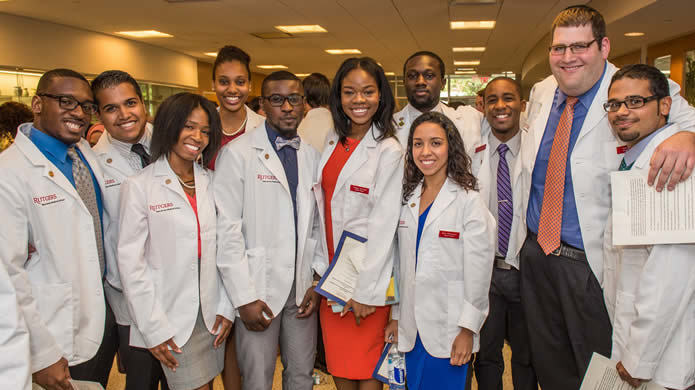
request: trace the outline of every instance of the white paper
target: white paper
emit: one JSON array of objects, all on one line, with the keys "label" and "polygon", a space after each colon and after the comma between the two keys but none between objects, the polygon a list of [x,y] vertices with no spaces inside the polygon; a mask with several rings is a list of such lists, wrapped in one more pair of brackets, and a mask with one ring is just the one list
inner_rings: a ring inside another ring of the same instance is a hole
[{"label": "white paper", "polygon": [[345,302],[349,301],[353,296],[359,274],[362,269],[362,265],[366,256],[366,244],[356,240],[346,235],[340,252],[335,264],[321,285],[321,289],[341,300]]},{"label": "white paper", "polygon": [[634,388],[620,378],[616,367],[617,363],[597,353],[593,353],[590,363],[581,385],[580,390],[666,390],[666,389],[652,382],[643,382],[638,388]]},{"label": "white paper", "polygon": [[695,243],[695,177],[691,176],[685,181],[676,185],[674,191],[669,191],[665,189],[659,193],[654,188],[647,185],[647,178],[645,172],[635,171],[611,172],[613,229],[613,245],[639,245],[662,244]]},{"label": "white paper", "polygon": [[[69,380],[75,390],[104,390],[100,383],[94,382],[83,381],[73,380]],[[32,390],[44,390],[44,388],[33,382],[32,386]]]}]

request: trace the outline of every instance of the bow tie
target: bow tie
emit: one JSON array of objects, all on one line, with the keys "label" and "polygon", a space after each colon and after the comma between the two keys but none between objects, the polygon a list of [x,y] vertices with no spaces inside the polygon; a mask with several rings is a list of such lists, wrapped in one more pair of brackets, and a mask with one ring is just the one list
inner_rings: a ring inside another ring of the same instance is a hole
[{"label": "bow tie", "polygon": [[285,139],[281,137],[277,137],[275,140],[275,144],[278,151],[282,149],[282,148],[286,146],[290,146],[295,149],[298,150],[300,146],[300,139],[299,135],[289,139]]}]

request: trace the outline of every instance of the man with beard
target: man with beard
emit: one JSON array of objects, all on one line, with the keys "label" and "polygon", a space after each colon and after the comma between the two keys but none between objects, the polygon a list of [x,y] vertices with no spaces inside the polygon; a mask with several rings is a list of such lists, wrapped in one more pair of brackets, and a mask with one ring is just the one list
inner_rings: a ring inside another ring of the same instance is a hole
[{"label": "man with beard", "polygon": [[423,113],[431,111],[442,113],[452,120],[462,136],[465,148],[469,150],[470,146],[480,138],[481,122],[483,118],[482,114],[470,106],[460,107],[457,111],[440,102],[440,94],[445,82],[445,64],[437,54],[427,51],[420,51],[413,54],[405,61],[403,70],[405,87],[408,103],[404,109],[394,115],[397,136],[403,148],[407,150],[408,137],[411,125],[415,119]]},{"label": "man with beard", "polygon": [[297,129],[305,111],[302,82],[291,72],[279,71],[266,76],[262,84],[262,105],[266,115],[266,122],[227,145],[220,152],[213,180],[218,214],[218,266],[229,296],[242,322],[235,326],[235,341],[244,390],[266,390],[271,388],[279,343],[284,370],[282,387],[289,389],[311,389],[317,334],[317,312],[320,298],[313,288],[314,274],[311,263],[324,257],[318,244],[320,237],[316,205],[312,190],[318,171],[319,154],[314,148],[300,140]]}]

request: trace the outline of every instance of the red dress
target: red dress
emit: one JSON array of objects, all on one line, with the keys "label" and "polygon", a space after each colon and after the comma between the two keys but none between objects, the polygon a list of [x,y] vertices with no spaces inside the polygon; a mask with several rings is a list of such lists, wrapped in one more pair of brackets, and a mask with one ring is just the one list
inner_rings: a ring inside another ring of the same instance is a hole
[{"label": "red dress", "polygon": [[245,125],[244,128],[239,130],[239,131],[231,135],[228,135],[223,133],[221,141],[220,148],[218,151],[209,163],[207,167],[208,169],[213,170],[215,169],[215,165],[216,159],[219,154],[219,150],[225,145],[245,133]]},{"label": "red dress", "polygon": [[[334,313],[323,298],[320,307],[320,319],[325,347],[328,370],[331,374],[337,377],[355,380],[370,379],[384,346],[384,330],[389,318],[389,307],[377,307],[375,313],[361,320],[360,325],[356,325],[353,313],[349,311],[342,319],[339,313]],[[341,170],[360,141],[348,138],[345,145],[338,143],[322,172],[322,186],[325,202],[325,214],[326,238],[330,262],[334,254],[334,241],[330,206],[336,183]]]}]

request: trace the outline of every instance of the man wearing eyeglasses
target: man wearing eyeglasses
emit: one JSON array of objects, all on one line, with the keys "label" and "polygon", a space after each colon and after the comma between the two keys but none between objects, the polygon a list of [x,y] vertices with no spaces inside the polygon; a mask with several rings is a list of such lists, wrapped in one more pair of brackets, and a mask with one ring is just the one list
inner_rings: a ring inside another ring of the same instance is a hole
[{"label": "man wearing eyeglasses", "polygon": [[262,83],[262,106],[266,114],[266,121],[254,130],[239,137],[235,142],[227,144],[219,154],[213,179],[218,216],[217,232],[218,252],[218,265],[229,296],[243,323],[235,326],[235,341],[244,390],[265,390],[271,388],[279,343],[283,368],[283,389],[311,389],[316,343],[319,296],[313,289],[314,274],[312,264],[321,262],[324,256],[321,252],[318,214],[312,188],[317,178],[319,154],[314,148],[300,140],[296,130],[303,117],[304,100],[302,83],[295,75],[286,71],[278,71],[267,76]]},{"label": "man wearing eyeglasses", "polygon": [[[634,387],[640,386],[643,381],[650,380],[670,389],[686,389],[695,384],[695,366],[692,361],[695,347],[692,331],[695,326],[695,244],[676,244],[621,246],[612,246],[612,218],[608,217],[604,244],[604,292],[606,304],[613,326],[612,359],[619,361],[617,367],[620,377]],[[608,92],[608,101],[604,105],[612,129],[628,148],[617,170],[642,172],[646,177],[651,155],[660,142],[681,130],[678,125],[668,121],[672,102],[666,77],[657,69],[648,65],[638,64],[624,67],[613,75]]]},{"label": "man wearing eyeglasses", "polygon": [[[528,325],[533,364],[541,387],[545,390],[578,389],[593,352],[609,356],[611,349],[611,325],[603,299],[603,244],[605,224],[609,213],[610,201],[609,173],[619,164],[622,154],[621,142],[612,134],[602,105],[606,100],[610,79],[617,69],[607,61],[610,49],[603,17],[595,9],[585,6],[572,6],[557,15],[552,27],[549,61],[553,75],[534,86],[530,96],[529,135],[535,139],[536,155],[533,160],[531,186],[527,215],[528,234],[520,255],[522,299]],[[649,174],[650,183],[662,171],[654,185],[659,192],[668,179],[668,188],[672,189],[681,179],[689,176],[695,163],[695,134],[680,131],[664,140],[655,151]],[[679,87],[671,82],[670,91],[673,101],[671,112],[672,120],[686,130],[695,129],[695,112],[678,93]]]},{"label": "man wearing eyeglasses", "polygon": [[[0,257],[7,268],[16,289],[18,300],[29,330],[31,354],[31,369],[34,381],[49,390],[71,390],[69,378],[99,382],[106,387],[116,347],[115,321],[104,297],[103,283],[105,268],[102,227],[108,216],[102,205],[104,183],[99,163],[86,140],[81,138],[97,108],[89,84],[81,74],[68,69],[54,69],[41,76],[31,104],[35,122],[21,125],[15,143],[0,156],[0,219],[5,227],[0,232]],[[28,254],[27,243],[37,249]]]}]

